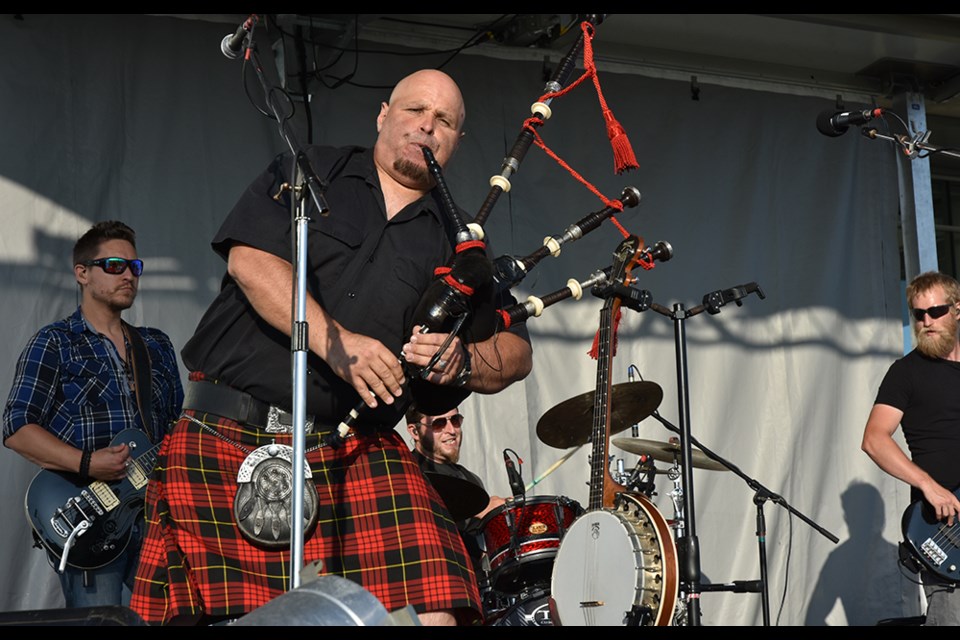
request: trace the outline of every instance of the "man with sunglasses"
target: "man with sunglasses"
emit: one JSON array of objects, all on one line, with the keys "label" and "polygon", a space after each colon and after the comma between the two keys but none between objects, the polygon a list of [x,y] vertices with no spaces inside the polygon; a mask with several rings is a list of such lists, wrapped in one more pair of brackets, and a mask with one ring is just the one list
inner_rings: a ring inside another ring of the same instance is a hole
[{"label": "man with sunglasses", "polygon": [[[891,365],[882,381],[864,431],[862,448],[881,469],[911,486],[911,502],[923,501],[937,519],[952,527],[960,514],[960,501],[955,493],[960,485],[960,339],[960,282],[940,272],[926,272],[915,277],[906,288],[906,298],[910,311],[916,348]],[[921,577],[927,601],[926,626],[960,625],[960,590],[927,571],[921,571]],[[892,437],[900,426],[910,453],[909,457]]]},{"label": "man with sunglasses", "polygon": [[[479,487],[486,495],[486,489],[481,478],[459,463],[461,453],[463,416],[457,407],[438,416],[425,415],[412,406],[406,413],[407,430],[413,441],[413,455],[422,471],[430,477],[437,474],[463,480]],[[485,583],[483,561],[483,550],[480,539],[482,532],[480,525],[482,518],[489,512],[505,503],[503,496],[489,496],[486,504],[467,517],[459,520],[457,525],[481,583],[482,588],[486,587]],[[441,495],[445,499],[458,500],[456,495],[449,497]]]},{"label": "man with sunglasses", "polygon": [[[413,440],[413,455],[421,469],[426,473],[437,473],[468,481],[486,491],[484,484],[481,478],[459,463],[462,441],[462,426],[464,418],[457,407],[439,416],[425,415],[412,406],[406,413],[407,430]],[[490,511],[504,503],[505,499],[498,496],[490,496],[487,504],[470,515],[469,522],[462,522],[461,532],[469,528]]]},{"label": "man with sunglasses", "polygon": [[[46,543],[52,565],[58,572],[67,608],[128,604],[142,537],[142,495],[120,493],[132,462],[146,451],[133,451],[121,433],[134,428],[145,435],[131,442],[159,443],[167,429],[179,416],[183,394],[175,351],[168,336],[158,329],[130,326],[120,316],[135,300],[144,263],[137,257],[134,230],[118,220],[97,223],[77,240],[73,250],[73,271],[80,290],[80,306],[71,316],[42,328],[28,342],[17,363],[14,380],[3,414],[4,445],[46,470],[63,472],[78,486],[59,503],[56,496],[41,496],[38,505],[49,506],[51,513],[37,516],[42,520],[54,517],[54,506],[77,496],[94,482],[107,482],[116,496],[129,495],[131,502],[116,508],[117,513],[139,503],[141,507],[129,520],[88,507],[96,527],[82,533],[73,547],[64,542],[59,549]],[[99,551],[94,540],[111,531],[110,524],[117,523],[116,539]],[[64,520],[74,527],[86,520],[78,517]],[[139,388],[135,383],[137,371],[144,378]],[[134,355],[142,347],[142,361]],[[48,490],[58,485],[43,484]]]}]

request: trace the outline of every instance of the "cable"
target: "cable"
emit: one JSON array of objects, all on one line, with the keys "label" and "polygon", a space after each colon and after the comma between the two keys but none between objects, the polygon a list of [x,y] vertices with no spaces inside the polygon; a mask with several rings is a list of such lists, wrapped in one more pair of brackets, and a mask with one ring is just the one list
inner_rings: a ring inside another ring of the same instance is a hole
[{"label": "cable", "polygon": [[[789,573],[790,561],[792,556],[793,542],[793,513],[788,511],[788,536],[787,555],[784,573],[783,590],[776,620],[775,626],[779,626],[780,619],[783,613],[787,594],[787,586],[789,583]],[[766,580],[769,582],[769,573]],[[769,588],[769,584],[766,584],[767,588]]]},{"label": "cable", "polygon": [[[384,55],[398,57],[418,57],[451,54],[448,58],[433,68],[440,69],[445,66],[464,50],[483,44],[494,39],[493,29],[497,28],[499,22],[513,14],[505,14],[492,22],[475,30],[469,38],[461,45],[452,49],[433,51],[405,52],[363,48],[359,47],[359,20],[353,19],[354,29],[353,47],[346,48],[305,37],[304,42],[310,44],[316,53],[316,48],[321,47],[340,52],[341,55],[325,66],[318,66],[315,54],[314,60],[316,68],[310,74],[321,82],[328,89],[335,89],[344,84],[360,88],[381,89],[393,89],[392,85],[374,85],[352,81],[358,71],[360,54]],[[322,77],[322,72],[331,68],[339,62],[343,53],[354,52],[354,70],[343,78],[333,78],[337,81],[328,85],[327,78]],[[381,16],[380,20],[440,28],[463,29],[462,27],[452,27],[448,25],[417,22]],[[294,38],[294,35],[282,28],[273,19],[273,24],[282,37]]]}]

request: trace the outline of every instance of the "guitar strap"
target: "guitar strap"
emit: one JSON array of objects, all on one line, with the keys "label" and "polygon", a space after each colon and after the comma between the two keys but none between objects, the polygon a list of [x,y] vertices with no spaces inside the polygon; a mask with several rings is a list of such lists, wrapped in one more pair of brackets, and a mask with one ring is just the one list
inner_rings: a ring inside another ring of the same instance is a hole
[{"label": "guitar strap", "polygon": [[152,422],[152,368],[148,351],[138,330],[124,321],[124,327],[132,348],[131,357],[136,396],[141,417],[147,434],[151,442],[155,441],[155,434]]}]

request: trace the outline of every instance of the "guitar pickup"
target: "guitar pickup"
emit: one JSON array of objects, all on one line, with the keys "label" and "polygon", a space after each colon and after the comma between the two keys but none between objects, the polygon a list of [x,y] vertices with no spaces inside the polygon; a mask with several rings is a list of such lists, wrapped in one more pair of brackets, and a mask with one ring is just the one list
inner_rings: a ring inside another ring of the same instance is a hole
[{"label": "guitar pickup", "polygon": [[931,539],[929,538],[920,545],[919,549],[931,562],[937,566],[939,566],[947,560],[947,554]]},{"label": "guitar pickup", "polygon": [[114,508],[120,504],[119,499],[107,483],[100,481],[96,481],[90,485],[90,489],[104,510],[98,509],[99,514],[103,516],[103,510],[110,512]]},{"label": "guitar pickup", "polygon": [[147,484],[148,476],[138,463],[134,462],[127,470],[127,479],[135,489],[139,491],[141,489]]}]

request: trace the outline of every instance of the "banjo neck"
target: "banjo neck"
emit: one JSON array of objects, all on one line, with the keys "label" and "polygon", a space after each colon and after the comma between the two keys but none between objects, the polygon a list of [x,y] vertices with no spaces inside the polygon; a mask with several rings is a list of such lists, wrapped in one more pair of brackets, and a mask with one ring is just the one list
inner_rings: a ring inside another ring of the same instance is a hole
[{"label": "banjo neck", "polygon": [[[626,487],[617,483],[610,474],[608,462],[611,413],[610,399],[612,394],[611,371],[614,357],[615,319],[620,309],[620,299],[614,294],[606,299],[600,314],[600,324],[598,334],[598,360],[591,439],[592,444],[588,510],[594,510],[613,507],[617,494],[626,491]],[[631,235],[620,244],[614,254],[615,259],[610,276],[610,283],[622,282],[627,278],[635,258],[642,248],[642,242],[637,236]]]}]

